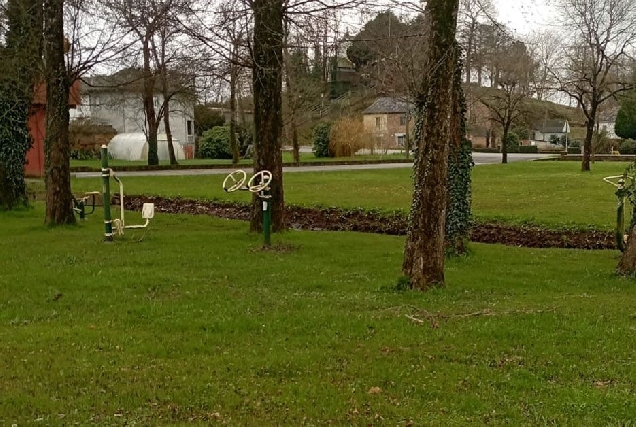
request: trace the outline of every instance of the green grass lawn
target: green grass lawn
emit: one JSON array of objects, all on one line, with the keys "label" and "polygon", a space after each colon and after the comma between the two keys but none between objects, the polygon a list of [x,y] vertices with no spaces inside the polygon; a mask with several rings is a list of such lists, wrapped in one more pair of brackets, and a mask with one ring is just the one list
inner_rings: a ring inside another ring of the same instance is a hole
[{"label": "green grass lawn", "polygon": [[403,238],[357,233],[293,232],[273,236],[281,251],[259,251],[260,236],[248,234],[246,223],[209,218],[157,214],[150,231],[130,233],[111,244],[101,243],[102,219],[93,217],[79,226],[47,230],[42,224],[43,208],[39,202],[34,210],[0,214],[2,241],[0,248],[0,424],[85,425],[156,425],[222,422],[232,425],[406,425],[410,421],[415,425],[629,425],[636,413],[636,362],[632,343],[636,332],[635,283],[613,276],[617,251],[537,250],[475,244],[469,257],[447,262],[447,287],[426,293],[391,291],[400,273]]},{"label": "green grass lawn", "polygon": [[[400,160],[405,159],[405,154],[383,154],[379,153],[374,155],[358,155],[350,157],[327,158],[319,157],[315,157],[313,153],[300,153],[300,162],[305,163],[355,161],[384,160]],[[227,165],[231,167],[233,161],[229,160],[209,159],[190,159],[178,161],[182,165]],[[101,169],[101,161],[96,158],[91,160],[71,160],[71,167],[89,167],[97,169]],[[147,165],[147,161],[136,161],[112,160],[109,161],[109,166],[142,166]],[[293,154],[288,151],[283,151],[282,158],[284,163],[293,163]],[[252,165],[253,159],[240,159],[240,165]],[[169,161],[160,161],[160,165],[169,165]]]},{"label": "green grass lawn", "polygon": [[[499,220],[515,223],[530,223],[553,227],[594,227],[607,230],[614,227],[616,199],[614,195],[615,188],[601,180],[604,176],[622,174],[628,163],[605,162],[593,164],[591,173],[580,172],[580,165],[576,162],[521,162],[504,165],[489,165],[477,166],[473,173],[473,211],[477,220]],[[396,210],[408,211],[412,194],[411,169],[401,169],[305,173],[287,173],[284,177],[286,201],[291,204],[314,206],[336,206],[350,208],[362,207],[367,209]],[[147,194],[193,198],[249,201],[249,194],[240,192],[229,194],[223,193],[222,182],[225,176],[204,176],[150,177],[128,177],[124,179],[126,192],[130,194]],[[90,191],[100,188],[100,180],[96,179],[73,179],[73,189],[77,192]]]}]

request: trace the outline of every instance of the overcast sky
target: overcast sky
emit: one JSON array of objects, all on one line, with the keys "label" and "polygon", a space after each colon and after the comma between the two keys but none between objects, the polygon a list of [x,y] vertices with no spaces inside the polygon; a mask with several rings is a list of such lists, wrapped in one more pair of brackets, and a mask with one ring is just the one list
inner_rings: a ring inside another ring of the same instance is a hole
[{"label": "overcast sky", "polygon": [[520,35],[527,34],[533,30],[547,29],[554,20],[554,7],[547,4],[555,2],[548,0],[492,0],[498,11],[498,18],[500,22],[504,23]]}]

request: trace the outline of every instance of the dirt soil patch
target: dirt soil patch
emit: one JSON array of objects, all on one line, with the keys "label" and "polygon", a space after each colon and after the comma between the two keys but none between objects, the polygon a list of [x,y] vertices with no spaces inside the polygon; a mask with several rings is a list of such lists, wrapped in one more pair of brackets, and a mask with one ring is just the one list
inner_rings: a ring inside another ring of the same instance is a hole
[{"label": "dirt soil patch", "polygon": [[[613,233],[594,230],[555,230],[532,226],[516,226],[499,223],[478,223],[472,229],[470,238],[473,242],[502,244],[521,247],[545,248],[616,249]],[[351,210],[336,208],[312,208],[293,206],[286,206],[286,215],[288,226],[294,229],[321,231],[352,231],[396,235],[406,235],[407,219],[402,213],[390,214],[355,209]],[[152,196],[126,196],[126,209],[140,211],[144,202],[154,202],[156,212],[214,216],[227,219],[250,220],[250,206],[239,203],[197,200],[177,198],[167,198]]]}]

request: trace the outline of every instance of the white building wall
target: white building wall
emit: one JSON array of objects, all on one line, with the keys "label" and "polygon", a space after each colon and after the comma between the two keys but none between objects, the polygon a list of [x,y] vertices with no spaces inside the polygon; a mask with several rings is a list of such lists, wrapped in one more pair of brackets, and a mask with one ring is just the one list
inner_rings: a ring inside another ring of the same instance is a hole
[{"label": "white building wall", "polygon": [[607,132],[607,137],[611,139],[621,139],[616,135],[615,130],[615,123],[613,122],[600,122],[599,125],[599,129],[601,130],[605,129]]},{"label": "white building wall", "polygon": [[[71,119],[88,118],[97,122],[111,125],[118,133],[136,133],[145,132],[146,126],[141,95],[128,93],[124,94],[100,92],[82,96],[82,106],[71,113]],[[194,133],[194,104],[182,102],[174,98],[170,103],[170,121],[173,137],[182,144],[193,143]],[[155,108],[158,110],[163,102],[163,96],[158,94],[155,98]],[[162,119],[158,130],[159,134],[165,132],[164,123]],[[191,124],[188,133],[188,120]]]}]

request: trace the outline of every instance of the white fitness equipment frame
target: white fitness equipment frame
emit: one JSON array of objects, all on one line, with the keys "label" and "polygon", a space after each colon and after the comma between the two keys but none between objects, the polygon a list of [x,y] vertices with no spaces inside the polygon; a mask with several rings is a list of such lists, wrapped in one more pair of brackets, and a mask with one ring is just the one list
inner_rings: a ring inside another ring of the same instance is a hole
[{"label": "white fitness equipment frame", "polygon": [[267,247],[271,245],[271,210],[269,205],[271,197],[270,190],[270,185],[273,177],[271,172],[267,170],[261,170],[253,175],[245,185],[247,176],[246,172],[242,170],[238,170],[229,174],[225,179],[223,183],[223,187],[226,192],[233,192],[239,190],[248,191],[257,195],[262,202],[262,209],[264,244]]},{"label": "white fitness equipment frame", "polygon": [[142,207],[142,218],[146,220],[144,224],[130,225],[125,224],[124,194],[124,188],[123,183],[111,168],[110,170],[110,176],[118,182],[120,190],[119,192],[120,204],[120,218],[113,219],[113,228],[119,236],[124,234],[124,229],[143,229],[148,227],[150,220],[154,218],[154,203],[144,203]]},{"label": "white fitness equipment frame", "polygon": [[[233,192],[242,189],[247,189],[244,185],[247,179],[247,175],[245,171],[241,170],[237,170],[229,174],[228,174],[223,183],[223,188],[225,192]],[[229,180],[232,184],[228,187]]]},{"label": "white fitness equipment frame", "polygon": [[[242,170],[238,170],[229,174],[225,179],[223,183],[223,189],[227,192],[233,192],[239,190],[249,191],[253,193],[262,193],[270,188],[269,187],[272,180],[272,173],[267,170],[262,170],[253,175],[246,184],[247,176],[246,172]],[[272,197],[264,194],[259,194],[259,197],[266,198]]]},{"label": "white fitness equipment frame", "polygon": [[[623,175],[619,175],[617,176],[610,176],[603,178],[604,181],[618,188],[619,188],[624,184],[626,178],[634,178],[629,176]],[[618,181],[614,181],[618,179]]]}]

